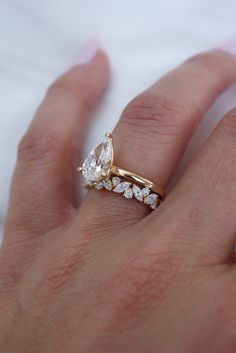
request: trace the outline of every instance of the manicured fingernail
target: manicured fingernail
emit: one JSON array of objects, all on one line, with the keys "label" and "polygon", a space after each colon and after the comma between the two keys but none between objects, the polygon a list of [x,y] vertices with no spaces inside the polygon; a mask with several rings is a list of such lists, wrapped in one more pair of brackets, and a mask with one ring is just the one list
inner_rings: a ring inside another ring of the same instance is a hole
[{"label": "manicured fingernail", "polygon": [[76,63],[76,65],[83,65],[88,63],[95,57],[97,52],[98,52],[99,47],[99,43],[97,38],[96,37],[92,37],[86,42],[82,45],[78,59]]},{"label": "manicured fingernail", "polygon": [[222,44],[219,48],[220,49],[234,56],[236,56],[236,38],[233,39],[228,41]]}]

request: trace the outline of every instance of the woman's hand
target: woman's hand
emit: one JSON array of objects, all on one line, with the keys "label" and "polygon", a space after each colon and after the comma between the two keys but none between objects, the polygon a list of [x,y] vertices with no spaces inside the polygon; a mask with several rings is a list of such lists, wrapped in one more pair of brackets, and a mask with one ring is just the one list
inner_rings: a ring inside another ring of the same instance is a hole
[{"label": "woman's hand", "polygon": [[[90,62],[74,68],[60,78],[51,86],[28,131],[20,143],[16,170],[13,178],[10,202],[0,260],[0,353],[149,353],[234,353],[236,342],[236,269],[233,258],[236,224],[236,110],[232,110],[224,117],[178,184],[158,210],[149,213],[145,205],[110,192],[91,190],[79,205],[76,199],[76,157],[83,144],[87,114],[105,88],[108,78],[108,63],[104,53],[99,51]],[[204,113],[219,94],[236,80],[236,58],[217,49],[190,59],[137,97],[126,107],[114,131],[115,164],[131,170],[166,187],[191,136]]]}]

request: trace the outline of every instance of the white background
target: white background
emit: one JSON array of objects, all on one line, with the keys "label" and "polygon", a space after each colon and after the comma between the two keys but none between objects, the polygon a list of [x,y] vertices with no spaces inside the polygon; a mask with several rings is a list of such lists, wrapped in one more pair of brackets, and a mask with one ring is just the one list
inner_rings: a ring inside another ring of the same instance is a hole
[{"label": "white background", "polygon": [[[79,53],[80,45],[89,37],[95,35],[99,38],[102,46],[109,54],[112,65],[112,78],[109,91],[96,111],[97,119],[90,130],[86,150],[101,138],[106,131],[111,131],[124,105],[134,96],[171,68],[193,53],[220,45],[223,41],[236,37],[236,0],[230,0],[124,0],[113,1],[105,0],[0,0],[0,193],[0,224],[2,224],[6,210],[10,179],[15,161],[16,147],[47,87],[57,75],[75,63]],[[236,104],[236,89],[232,87],[214,106],[206,116],[187,153],[187,158],[195,151],[224,111]]]}]

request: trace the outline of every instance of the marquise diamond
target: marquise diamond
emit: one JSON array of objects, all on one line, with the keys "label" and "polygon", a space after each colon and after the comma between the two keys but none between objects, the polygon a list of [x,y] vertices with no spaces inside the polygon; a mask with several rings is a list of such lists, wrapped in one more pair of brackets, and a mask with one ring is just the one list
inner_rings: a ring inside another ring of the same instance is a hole
[{"label": "marquise diamond", "polygon": [[124,193],[124,198],[125,196],[128,200],[129,199],[133,197],[133,190],[131,188],[127,189]]},{"label": "marquise diamond", "polygon": [[139,188],[138,186],[134,184],[133,187],[133,191],[134,195],[137,200],[142,202],[144,199],[144,198],[148,196],[150,192],[150,189],[147,187],[142,188],[144,189]]},{"label": "marquise diamond", "polygon": [[117,193],[122,193],[129,189],[130,185],[130,183],[128,182],[122,182],[118,184],[118,185],[112,190]]},{"label": "marquise diamond", "polygon": [[155,209],[157,207],[157,203],[158,195],[154,194],[152,194],[148,195],[144,200],[144,203],[148,205],[153,209]]},{"label": "marquise diamond", "polygon": [[144,197],[147,197],[150,193],[150,189],[147,187],[146,187],[142,189],[142,193]]},{"label": "marquise diamond", "polygon": [[135,198],[139,201],[143,201],[143,195],[142,191],[138,186],[134,184],[133,187],[133,191]]}]

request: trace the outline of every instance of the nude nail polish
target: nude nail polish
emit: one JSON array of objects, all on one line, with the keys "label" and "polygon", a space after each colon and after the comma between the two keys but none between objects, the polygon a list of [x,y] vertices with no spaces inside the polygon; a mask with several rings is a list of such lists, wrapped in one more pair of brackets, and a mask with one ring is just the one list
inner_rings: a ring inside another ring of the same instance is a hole
[{"label": "nude nail polish", "polygon": [[234,56],[236,56],[236,38],[229,40],[222,44],[219,48],[220,49]]},{"label": "nude nail polish", "polygon": [[96,55],[98,51],[99,47],[99,42],[97,38],[96,37],[92,37],[84,43],[81,47],[78,59],[76,62],[76,65],[81,65],[88,64]]}]

